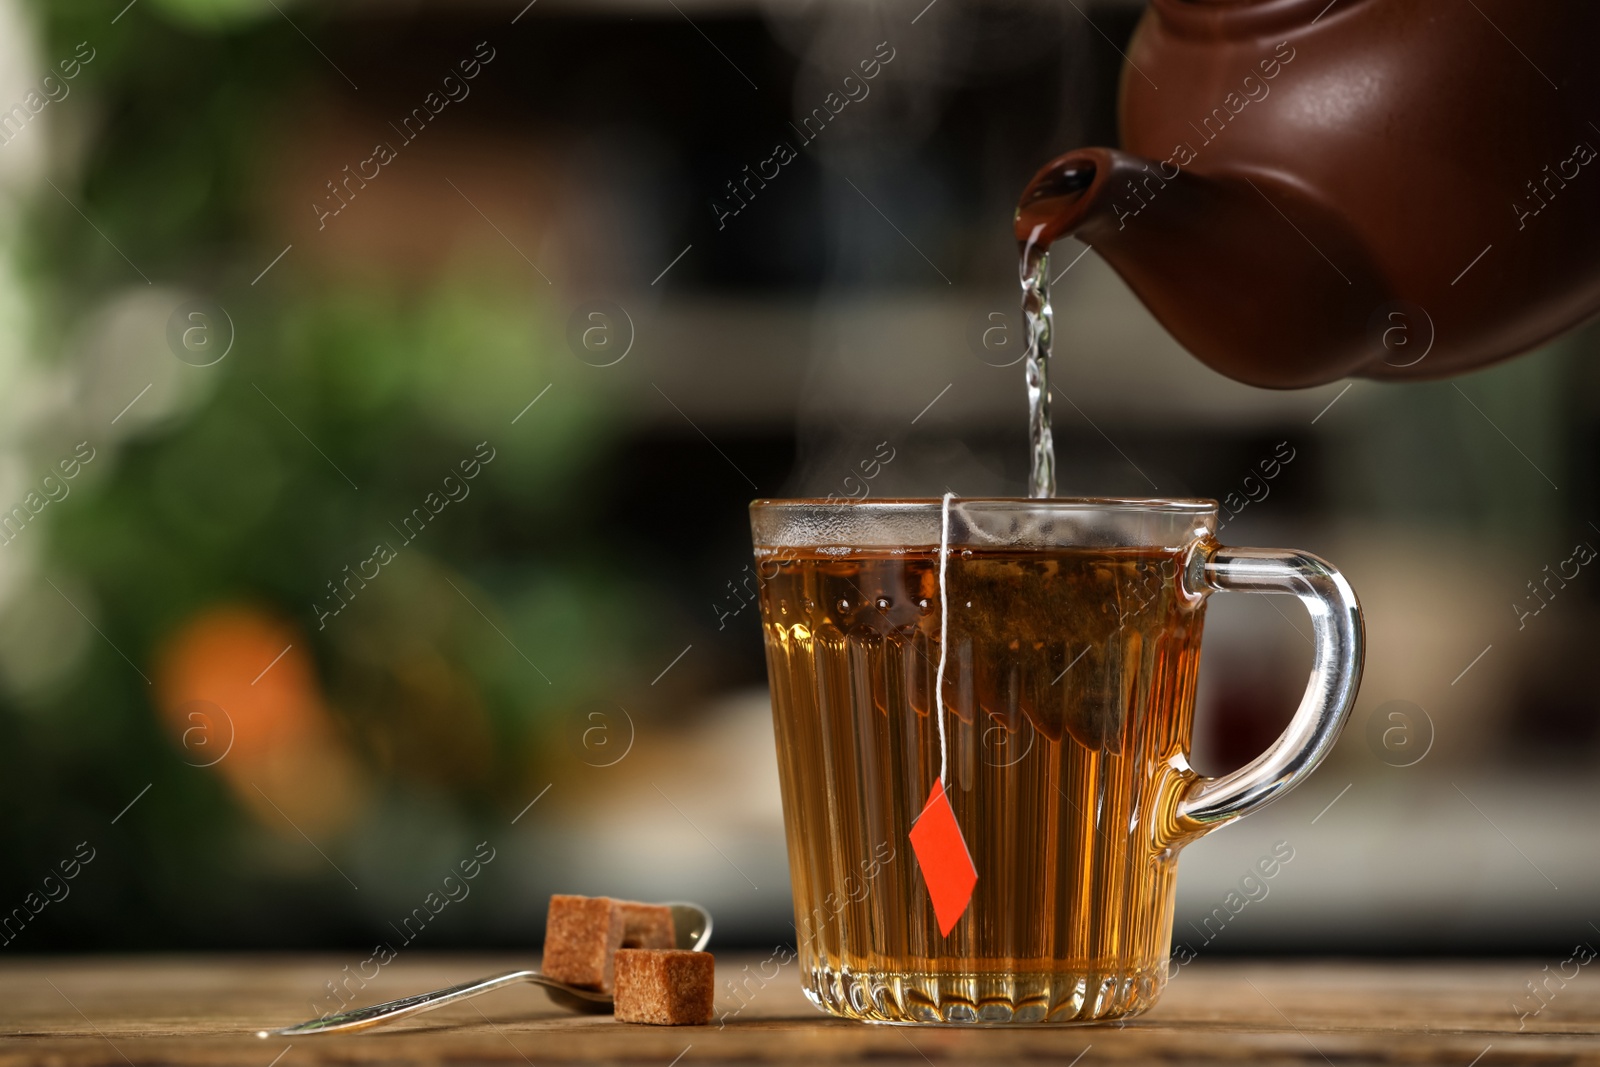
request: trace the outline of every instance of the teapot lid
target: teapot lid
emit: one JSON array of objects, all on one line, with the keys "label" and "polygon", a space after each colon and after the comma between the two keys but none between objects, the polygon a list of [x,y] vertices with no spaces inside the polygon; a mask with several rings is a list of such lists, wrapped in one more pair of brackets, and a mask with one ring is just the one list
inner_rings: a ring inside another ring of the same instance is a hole
[{"label": "teapot lid", "polygon": [[1326,17],[1336,15],[1363,2],[1363,0],[1152,0],[1152,9],[1165,27],[1180,36],[1216,40],[1238,39],[1273,34],[1311,26]]}]

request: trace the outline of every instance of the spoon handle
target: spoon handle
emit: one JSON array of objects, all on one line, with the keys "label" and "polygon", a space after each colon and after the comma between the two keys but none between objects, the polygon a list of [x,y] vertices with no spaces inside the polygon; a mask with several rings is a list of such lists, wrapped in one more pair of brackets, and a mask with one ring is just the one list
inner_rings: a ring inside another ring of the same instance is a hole
[{"label": "spoon handle", "polygon": [[[259,1032],[258,1036],[295,1036],[320,1033],[360,1030],[403,1017],[434,1009],[510,985],[526,982],[556,987],[552,980],[533,970],[520,970],[332,1015],[285,1028]],[[564,992],[569,992],[584,999],[609,1004],[612,999],[606,995],[562,988]]]}]

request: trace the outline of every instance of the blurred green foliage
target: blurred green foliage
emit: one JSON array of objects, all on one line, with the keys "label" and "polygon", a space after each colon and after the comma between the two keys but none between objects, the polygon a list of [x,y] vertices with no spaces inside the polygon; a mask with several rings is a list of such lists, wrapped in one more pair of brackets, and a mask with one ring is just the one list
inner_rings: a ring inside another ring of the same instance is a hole
[{"label": "blurred green foliage", "polygon": [[[519,809],[561,749],[564,719],[639,662],[667,659],[646,625],[651,600],[615,568],[620,537],[598,530],[596,480],[616,431],[601,402],[572,383],[575,366],[547,295],[482,274],[465,259],[425,282],[372,270],[359,279],[312,277],[282,265],[257,286],[249,283],[280,243],[256,228],[284,111],[332,74],[283,16],[251,0],[149,0],[111,25],[126,0],[34,3],[46,62],[86,39],[97,49],[52,140],[51,181],[34,189],[10,251],[34,311],[31,359],[91,393],[93,364],[74,360],[88,322],[109,303],[132,293],[204,294],[226,308],[237,336],[228,358],[209,368],[172,361],[177,401],[163,418],[113,427],[65,417],[101,451],[71,496],[26,532],[31,562],[12,590],[0,638],[12,663],[63,654],[66,664],[0,696],[0,796],[8,812],[0,889],[21,891],[78,839],[91,839],[102,855],[67,920],[41,915],[34,946],[311,943],[372,921],[326,866],[281,863],[219,777],[191,766],[155,709],[154,663],[174,630],[216,604],[247,604],[293,625],[311,652],[339,735],[372,781],[372,807],[346,838],[393,832],[393,797],[417,789],[467,823]],[[396,529],[483,441],[495,452],[462,501],[452,503],[408,545]],[[328,584],[386,542],[399,554],[340,615],[318,621]],[[48,470],[58,426],[46,427],[27,462]],[[150,794],[113,831],[106,822],[149,782]],[[313,29],[320,12],[299,4],[294,18]],[[548,385],[552,391],[513,426],[512,419]],[[158,324],[141,345],[166,347]],[[404,867],[412,856],[368,859]],[[269,918],[295,913],[292,931]]]}]

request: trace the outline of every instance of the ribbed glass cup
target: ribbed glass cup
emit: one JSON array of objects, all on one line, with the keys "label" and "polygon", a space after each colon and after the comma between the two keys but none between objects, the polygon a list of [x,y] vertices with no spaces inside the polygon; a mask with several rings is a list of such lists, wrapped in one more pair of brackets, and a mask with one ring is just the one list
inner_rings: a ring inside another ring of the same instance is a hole
[{"label": "ribbed glass cup", "polygon": [[[836,1015],[871,1021],[935,1023],[1088,1022],[1135,1014],[1152,1005],[1167,979],[1177,849],[1182,843],[1266,801],[1309,771],[1338,732],[1359,672],[1359,618],[1349,597],[1351,627],[1335,627],[1324,674],[1313,681],[1295,727],[1255,764],[1256,780],[1201,779],[1187,765],[1205,599],[1217,582],[1214,503],[1194,500],[1050,500],[957,500],[951,508],[945,583],[949,632],[941,632],[939,569],[941,501],[757,501],[752,515],[803,986],[814,1003]],[[943,694],[946,789],[978,876],[968,908],[945,937],[907,835],[940,775],[939,724],[934,697],[941,642],[946,655]],[[1286,575],[1299,554],[1266,553]]]}]

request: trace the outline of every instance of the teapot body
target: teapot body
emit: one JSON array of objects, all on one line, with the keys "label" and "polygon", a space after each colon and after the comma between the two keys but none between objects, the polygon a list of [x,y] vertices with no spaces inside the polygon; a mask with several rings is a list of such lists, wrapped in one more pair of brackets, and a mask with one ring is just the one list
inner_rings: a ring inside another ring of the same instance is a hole
[{"label": "teapot body", "polygon": [[[1083,226],[1090,241],[1190,351],[1226,374],[1256,384],[1282,387],[1317,384],[1342,377],[1427,378],[1458,374],[1532,349],[1600,311],[1600,68],[1592,53],[1600,37],[1600,4],[1481,0],[1153,0],[1127,50],[1120,97],[1123,150],[1145,169],[1128,181],[1126,161]],[[1205,276],[1220,268],[1238,276],[1231,286]]]}]

